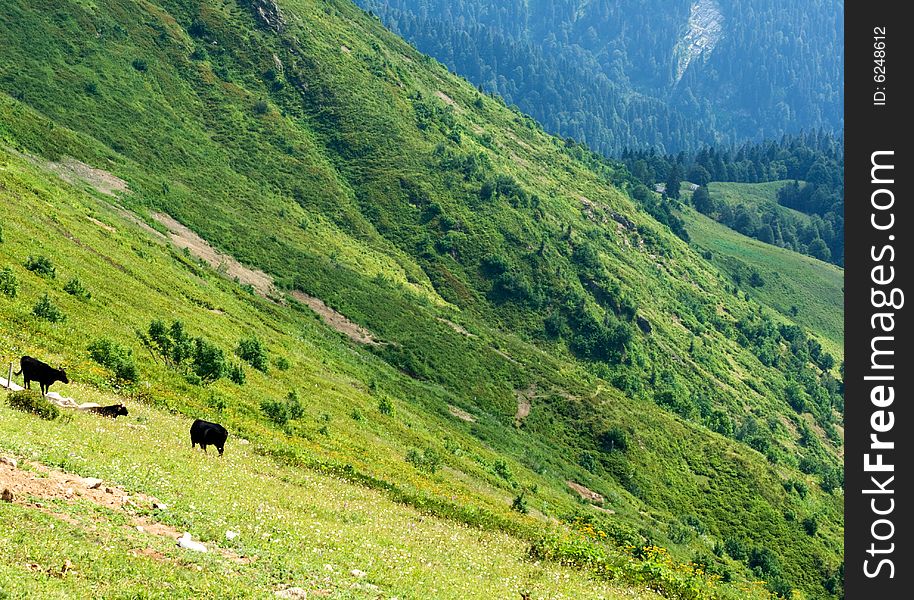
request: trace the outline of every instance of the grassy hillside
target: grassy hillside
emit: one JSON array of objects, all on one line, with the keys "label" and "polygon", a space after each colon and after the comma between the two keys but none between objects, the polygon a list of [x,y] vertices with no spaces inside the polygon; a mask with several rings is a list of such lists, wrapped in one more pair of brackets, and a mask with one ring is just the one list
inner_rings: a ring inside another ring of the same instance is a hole
[{"label": "grassy hillside", "polygon": [[[625,190],[626,173],[588,167],[577,151],[419,54],[347,2],[215,2],[114,0],[101,5],[78,2],[12,2],[0,27],[0,143],[0,192],[6,207],[0,262],[19,285],[15,297],[0,296],[3,357],[28,354],[68,366],[76,391],[118,393],[158,420],[159,410],[218,419],[273,461],[307,472],[327,472],[452,523],[511,534],[534,560],[578,565],[585,572],[663,591],[669,597],[742,594],[739,582],[765,579],[771,591],[822,596],[837,593],[842,533],[838,388],[824,357],[800,330],[782,327],[734,290],[721,273],[632,203]],[[161,240],[163,212],[224,253],[274,279],[263,295],[233,280],[235,266],[212,269]],[[651,543],[667,547],[676,561],[694,561],[731,582],[697,585],[673,566],[652,571]],[[377,341],[363,345],[340,335],[295,298],[316,298]],[[150,324],[158,318],[204,340],[189,359],[155,351],[168,336]],[[44,278],[24,266],[40,254],[49,258],[59,274]],[[600,510],[584,503],[569,481],[601,494]],[[229,375],[206,383],[219,354],[222,350]],[[586,523],[607,534],[607,541],[587,536]],[[50,324],[51,304],[67,318]],[[261,351],[235,356],[241,342]],[[270,585],[286,582],[273,571]]]},{"label": "grassy hillside", "polygon": [[[836,357],[843,356],[843,270],[833,265],[744,236],[687,207],[681,213],[692,241],[700,248],[711,252],[711,262],[731,277],[740,281],[741,287],[761,302],[817,335]],[[762,285],[753,285],[749,282],[753,269],[761,275]]]}]

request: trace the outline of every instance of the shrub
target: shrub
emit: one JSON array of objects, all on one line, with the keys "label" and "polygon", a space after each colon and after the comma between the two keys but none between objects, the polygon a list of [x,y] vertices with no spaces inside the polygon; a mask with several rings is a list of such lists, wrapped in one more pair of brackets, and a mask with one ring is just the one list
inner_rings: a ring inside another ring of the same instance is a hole
[{"label": "shrub", "polygon": [[47,293],[45,293],[35,304],[32,311],[35,316],[53,323],[57,323],[65,321],[66,317],[58,307],[52,303]]},{"label": "shrub", "polygon": [[355,408],[356,409],[353,409],[350,415],[353,420],[358,421],[362,421],[363,419],[363,415],[359,409]]},{"label": "shrub", "polygon": [[406,455],[405,460],[420,470],[433,474],[437,471],[441,463],[441,456],[433,447],[427,447],[421,452],[417,449],[410,449]]},{"label": "shrub", "polygon": [[146,72],[148,68],[148,65],[146,61],[142,59],[135,59],[132,61],[132,65],[135,70],[139,72]]},{"label": "shrub", "polygon": [[267,352],[263,346],[262,342],[255,336],[249,336],[241,339],[235,353],[242,359],[246,361],[254,368],[262,372],[266,373],[268,366],[268,359]]},{"label": "shrub", "polygon": [[40,276],[52,279],[56,277],[56,268],[50,259],[42,255],[36,256],[29,255],[24,265],[26,269],[39,275]]},{"label": "shrub", "polygon": [[625,431],[618,427],[614,426],[600,434],[598,441],[599,446],[602,451],[607,453],[616,451],[624,453],[628,450],[628,437]]},{"label": "shrub", "polygon": [[227,370],[227,365],[224,353],[222,349],[202,338],[196,338],[194,346],[193,364],[193,371],[203,382],[207,383],[215,381],[224,376]]},{"label": "shrub", "polygon": [[492,467],[492,471],[498,476],[507,481],[513,481],[513,474],[510,469],[506,462],[503,459],[499,458],[494,461]]},{"label": "shrub", "polygon": [[79,279],[74,277],[69,280],[64,286],[64,291],[69,294],[76,297],[87,301],[91,299],[91,294],[83,285]]},{"label": "shrub", "polygon": [[393,414],[393,406],[391,400],[385,396],[382,396],[379,400],[378,405],[378,409],[380,413],[389,416]]},{"label": "shrub", "polygon": [[13,298],[17,296],[19,287],[19,282],[17,278],[10,267],[5,267],[0,270],[0,293],[10,298]]},{"label": "shrub", "polygon": [[58,407],[51,403],[39,391],[23,390],[8,394],[7,401],[10,407],[24,412],[28,412],[37,415],[43,419],[50,420],[56,419],[60,413]]},{"label": "shrub", "polygon": [[284,425],[289,421],[289,417],[287,407],[285,403],[277,400],[263,400],[261,403],[261,409],[264,413],[271,421],[280,426]]},{"label": "shrub", "polygon": [[274,363],[277,369],[281,371],[286,371],[291,367],[291,363],[287,358],[283,357],[279,357],[275,359]]},{"label": "shrub", "polygon": [[113,371],[116,378],[121,382],[132,383],[136,381],[138,377],[137,369],[131,349],[124,347],[108,339],[102,338],[92,343],[88,348],[89,353],[93,360]]},{"label": "shrub", "polygon": [[227,377],[228,375],[229,380],[238,385],[244,385],[246,381],[246,376],[242,365],[236,363],[232,363],[229,367]]},{"label": "shrub", "polygon": [[527,514],[529,511],[525,495],[525,492],[522,492],[513,498],[511,509],[522,514]]},{"label": "shrub", "polygon": [[269,109],[268,103],[264,100],[258,100],[254,105],[253,109],[255,114],[259,115],[263,115],[267,113]]},{"label": "shrub", "polygon": [[[288,415],[290,419],[299,419],[303,417],[305,413],[304,408],[300,400],[296,390],[291,390],[288,394],[286,399]],[[321,417],[325,417],[324,422],[329,422],[329,416],[325,414]]]}]

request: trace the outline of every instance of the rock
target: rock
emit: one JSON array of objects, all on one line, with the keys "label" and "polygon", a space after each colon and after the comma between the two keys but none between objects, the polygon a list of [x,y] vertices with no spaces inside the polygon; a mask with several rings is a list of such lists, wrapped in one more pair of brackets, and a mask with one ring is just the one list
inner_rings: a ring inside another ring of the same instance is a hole
[{"label": "rock", "polygon": [[193,540],[189,532],[185,532],[184,535],[177,539],[177,543],[178,547],[198,552],[206,553],[208,550],[204,544]]},{"label": "rock", "polygon": [[98,489],[103,482],[101,479],[95,478],[86,478],[82,480],[82,482],[86,488],[91,489]]},{"label": "rock", "polygon": [[15,497],[12,491],[5,487],[3,491],[0,495],[0,499],[5,502],[12,503]]},{"label": "rock", "polygon": [[305,589],[298,587],[294,587],[274,592],[275,597],[286,599],[303,600],[307,600],[307,592]]},{"label": "rock", "polygon": [[0,463],[5,464],[13,468],[17,468],[18,464],[15,458],[9,457],[3,456],[5,457],[0,457]]},{"label": "rock", "polygon": [[250,443],[247,439],[241,438],[240,437],[237,441],[238,444],[241,445],[246,445],[250,444]]},{"label": "rock", "polygon": [[152,507],[157,510],[167,510],[168,506],[167,504],[160,502],[153,502]]},{"label": "rock", "polygon": [[231,540],[236,539],[239,535],[239,533],[234,531],[228,530],[227,530],[225,534],[226,539]]},{"label": "rock", "polygon": [[108,494],[114,494],[117,490],[114,488],[109,486],[105,488],[105,492]]},{"label": "rock", "polygon": [[136,528],[137,531],[143,533],[145,532],[145,530],[143,526],[139,525],[137,525]]},{"label": "rock", "polygon": [[367,573],[358,569],[354,569],[350,571],[351,575],[358,578],[363,578],[367,576]]}]

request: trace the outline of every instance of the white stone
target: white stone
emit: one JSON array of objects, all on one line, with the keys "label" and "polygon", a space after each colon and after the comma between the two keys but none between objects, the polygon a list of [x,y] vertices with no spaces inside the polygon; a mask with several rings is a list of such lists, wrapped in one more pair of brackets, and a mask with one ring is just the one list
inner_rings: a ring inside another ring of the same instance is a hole
[{"label": "white stone", "polygon": [[6,464],[7,465],[13,468],[17,468],[18,464],[15,458],[9,457],[3,456],[5,457],[0,457],[0,463]]},{"label": "white stone", "polygon": [[103,482],[101,479],[95,478],[84,478],[82,481],[85,486],[89,489],[96,489],[100,487]]},{"label": "white stone", "polygon": [[367,573],[358,569],[354,569],[349,573],[353,576],[359,578],[363,578],[367,576]]},{"label": "white stone", "polygon": [[227,530],[225,534],[225,536],[228,540],[232,540],[236,538],[240,535],[239,533],[231,530]]},{"label": "white stone", "polygon": [[177,540],[177,545],[182,548],[198,552],[206,553],[208,550],[204,544],[193,540],[189,532],[185,532],[184,535]]}]

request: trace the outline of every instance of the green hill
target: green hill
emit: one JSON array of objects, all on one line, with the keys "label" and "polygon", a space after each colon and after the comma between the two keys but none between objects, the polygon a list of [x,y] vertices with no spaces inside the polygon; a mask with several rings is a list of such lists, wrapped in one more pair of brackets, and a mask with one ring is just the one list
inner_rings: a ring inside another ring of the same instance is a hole
[{"label": "green hill", "polygon": [[[770,591],[821,596],[839,593],[843,527],[840,466],[840,393],[826,360],[803,332],[770,320],[757,302],[734,295],[727,278],[630,201],[624,172],[588,166],[573,148],[422,56],[348,2],[87,2],[9,2],[0,25],[0,193],[5,208],[0,266],[12,295],[0,295],[0,352],[6,361],[27,354],[67,366],[73,385],[54,389],[85,399],[123,397],[131,407],[128,426],[180,428],[166,412],[221,421],[278,471],[268,477],[329,476],[435,517],[435,527],[492,531],[533,565],[577,565],[575,586],[606,580],[671,597],[744,596],[746,582],[766,580]],[[33,422],[43,441],[4,436],[0,449],[83,474],[101,474],[134,491],[175,499],[168,523],[215,543],[220,501],[203,497],[182,505],[175,477],[199,468],[175,446],[163,447],[164,481],[138,480],[117,456],[130,437],[117,435],[75,457],[57,452],[86,429],[82,416],[46,425]],[[315,559],[292,571],[282,566],[282,548],[259,544],[244,581],[262,591],[320,577]],[[13,589],[58,590],[36,560],[3,558],[0,583]],[[421,596],[429,581],[400,582],[389,564],[371,581],[395,594]],[[30,553],[25,524],[2,542],[22,557]],[[338,517],[312,517],[322,523],[366,517],[344,501]],[[336,545],[389,543],[372,530]],[[491,584],[439,594],[488,597]],[[458,537],[434,546],[441,556],[465,547]],[[225,474],[243,479],[263,471],[238,465]],[[16,505],[25,522],[49,517]],[[523,560],[505,568],[527,573]]]},{"label": "green hill", "polygon": [[[742,288],[760,301],[818,336],[837,358],[843,355],[843,320],[844,276],[841,268],[789,250],[776,247],[742,235],[691,209],[684,209],[681,213],[692,241],[700,248],[710,251],[713,263],[735,280],[740,281]],[[753,272],[760,273],[762,285],[753,285],[750,281]]]}]

